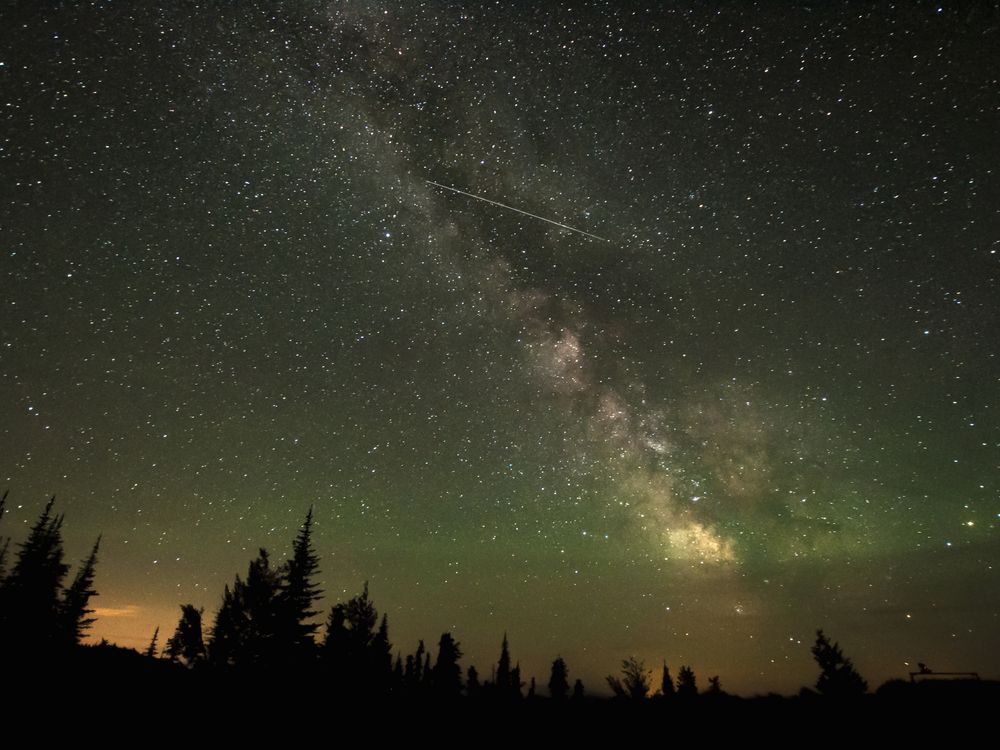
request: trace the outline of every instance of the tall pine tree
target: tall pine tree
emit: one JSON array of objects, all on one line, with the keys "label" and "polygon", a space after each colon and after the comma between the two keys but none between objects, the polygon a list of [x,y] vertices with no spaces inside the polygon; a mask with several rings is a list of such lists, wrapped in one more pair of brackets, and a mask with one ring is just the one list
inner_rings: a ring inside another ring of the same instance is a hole
[{"label": "tall pine tree", "polygon": [[433,668],[432,677],[435,692],[439,697],[450,698],[459,696],[462,688],[461,671],[458,660],[463,656],[458,644],[450,633],[444,632],[439,641],[437,659]]},{"label": "tall pine tree", "polygon": [[[508,697],[513,694],[514,689],[507,633],[505,631],[502,642],[501,652],[497,666],[495,678],[495,687],[500,697]],[[520,686],[518,684],[517,688],[518,694]]]},{"label": "tall pine tree", "polygon": [[677,679],[677,693],[678,697],[687,698],[692,698],[698,695],[696,679],[693,669],[688,666],[682,666],[679,671]]},{"label": "tall pine tree", "polygon": [[89,555],[82,563],[70,587],[65,590],[60,609],[60,635],[65,645],[72,646],[80,643],[85,633],[95,621],[94,617],[87,617],[95,611],[89,608],[89,600],[98,594],[94,588],[95,569],[97,560],[97,554],[101,540],[99,535]]},{"label": "tall pine tree", "polygon": [[664,698],[669,698],[675,696],[675,687],[666,662],[663,662],[661,681],[661,693]]},{"label": "tall pine tree", "polygon": [[[366,581],[362,594],[354,597],[346,603],[338,603],[332,607],[328,621],[322,652],[323,668],[335,677],[334,689],[342,694],[353,690],[368,694],[386,692],[390,689],[392,674],[391,643],[389,642],[387,618],[383,616],[379,624],[378,613],[369,595],[368,583]],[[420,663],[415,668],[411,663],[411,658],[407,656],[406,683],[412,684],[415,669],[421,669]]]},{"label": "tall pine tree", "polygon": [[0,650],[13,654],[46,654],[52,648],[61,644],[60,631],[62,603],[61,594],[62,582],[70,567],[65,564],[61,532],[63,518],[51,513],[56,498],[52,497],[20,547],[15,565],[3,582],[2,603],[0,610]]},{"label": "tall pine tree", "polygon": [[[164,653],[170,660],[190,668],[195,668],[205,660],[206,654],[206,649],[203,638],[202,625],[202,610],[190,604],[181,605],[182,614],[174,634],[168,639]],[[155,649],[156,633],[150,645],[149,655],[154,655]]]},{"label": "tall pine tree", "polygon": [[553,700],[560,702],[565,701],[569,694],[568,670],[563,657],[559,657],[552,663],[550,677],[548,684],[549,693]]},{"label": "tall pine tree", "polygon": [[467,671],[466,686],[466,694],[471,698],[478,697],[481,687],[477,670],[474,665],[470,665]]},{"label": "tall pine tree", "polygon": [[159,626],[156,627],[144,655],[149,658],[156,658],[158,649]]},{"label": "tall pine tree", "polygon": [[373,685],[382,689],[388,689],[392,680],[393,671],[391,650],[392,652],[392,645],[389,639],[387,616],[384,612],[379,627],[372,641],[370,649],[370,667]]},{"label": "tall pine tree", "polygon": [[314,580],[319,572],[319,559],[313,548],[311,537],[313,510],[311,506],[293,544],[292,555],[284,569],[277,601],[276,637],[282,650],[287,650],[287,657],[299,661],[312,655],[315,648],[315,635],[319,624],[311,620],[320,612],[313,607],[323,594]]},{"label": "tall pine tree", "polygon": [[281,653],[276,636],[277,610],[276,602],[280,581],[279,572],[271,568],[267,549],[260,548],[258,557],[250,563],[245,582],[237,574],[232,589],[226,586],[221,607],[217,613],[208,649],[211,662],[219,667],[272,668],[278,664]]},{"label": "tall pine tree", "polygon": [[415,653],[406,656],[404,673],[403,678],[403,684],[406,690],[411,694],[417,694],[422,690],[423,684],[423,667],[425,651],[425,645],[422,639],[418,643]]}]

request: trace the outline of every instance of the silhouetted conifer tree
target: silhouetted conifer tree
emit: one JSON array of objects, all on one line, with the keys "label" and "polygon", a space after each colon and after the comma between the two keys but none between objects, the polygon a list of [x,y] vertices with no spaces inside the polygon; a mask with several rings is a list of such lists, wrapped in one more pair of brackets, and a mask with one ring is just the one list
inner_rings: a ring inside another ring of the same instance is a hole
[{"label": "silhouetted conifer tree", "polygon": [[504,633],[499,660],[497,665],[494,682],[497,693],[499,697],[504,698],[512,696],[515,692],[520,696],[519,675],[516,678],[511,667],[508,638],[506,633]]},{"label": "silhouetted conifer tree", "polygon": [[675,687],[666,662],[664,660],[662,671],[660,692],[665,699],[675,695]]},{"label": "silhouetted conifer tree", "polygon": [[419,640],[417,649],[413,657],[412,685],[410,686],[417,688],[422,684],[423,668],[425,650],[425,646],[423,640]]},{"label": "silhouetted conifer tree", "polygon": [[338,684],[346,688],[349,684],[364,692],[383,691],[389,689],[392,669],[391,646],[388,636],[387,618],[383,617],[377,631],[378,613],[370,598],[367,581],[362,594],[353,598],[346,603],[337,603],[331,610],[323,647],[323,658],[327,669],[339,675]]},{"label": "silhouetted conifer tree", "polygon": [[150,642],[145,652],[145,656],[155,659],[158,651],[158,639],[159,627],[156,626]]},{"label": "silhouetted conifer tree", "polygon": [[415,690],[419,682],[417,673],[419,668],[415,665],[420,662],[415,659],[413,653],[406,656],[403,680],[403,684],[406,689],[410,691]]},{"label": "silhouetted conifer tree", "polygon": [[459,664],[462,653],[459,646],[450,633],[444,632],[439,639],[437,659],[432,672],[432,680],[435,692],[438,696],[448,698],[460,696],[462,690],[461,671]]},{"label": "silhouetted conifer tree", "polygon": [[351,669],[352,647],[352,638],[347,620],[347,604],[339,603],[332,607],[328,617],[322,650],[322,657],[327,667],[334,672],[346,673]]},{"label": "silhouetted conifer tree", "polygon": [[562,657],[558,657],[552,664],[548,686],[550,696],[555,700],[561,702],[567,699],[569,694],[568,671],[566,664]]},{"label": "silhouetted conifer tree", "polygon": [[[168,640],[163,654],[172,661],[183,665],[189,668],[193,668],[204,661],[206,657],[206,647],[203,640],[202,617],[203,611],[190,604],[181,605],[182,614],[174,633]],[[154,639],[150,646],[151,651],[155,645],[155,634]],[[235,661],[225,663],[230,664],[239,663]]]},{"label": "silhouetted conifer tree", "polygon": [[243,596],[244,585],[239,575],[237,575],[232,589],[225,584],[222,604],[217,612],[208,643],[208,656],[211,664],[222,668],[234,666],[239,660],[246,629]]},{"label": "silhouetted conifer tree", "polygon": [[718,675],[709,678],[709,686],[707,690],[707,694],[717,696],[722,694],[720,679]]},{"label": "silhouetted conifer tree", "polygon": [[94,611],[88,607],[90,599],[98,594],[93,586],[98,552],[101,539],[99,535],[89,556],[83,561],[70,587],[65,590],[60,607],[60,628],[61,636],[65,644],[70,646],[80,644],[86,630],[95,622],[94,618],[88,617]]},{"label": "silhouetted conifer tree", "polygon": [[261,547],[258,558],[250,562],[245,583],[237,574],[232,589],[225,587],[222,604],[216,616],[208,649],[211,662],[219,667],[270,667],[276,664],[280,650],[276,639],[277,599],[280,582],[279,573],[271,568],[268,552]]},{"label": "silhouetted conifer tree", "polygon": [[46,505],[41,515],[29,532],[27,539],[21,545],[15,565],[3,582],[2,605],[0,609],[0,649],[15,651],[22,655],[32,653],[40,656],[65,640],[60,638],[62,601],[60,594],[63,579],[70,568],[65,564],[61,534],[62,516],[54,516],[51,511],[55,501],[53,496]]},{"label": "silhouetted conifer tree", "polygon": [[470,698],[478,696],[481,689],[478,673],[474,665],[470,665],[467,671],[466,684],[466,693]]},{"label": "silhouetted conifer tree", "polygon": [[346,603],[339,603],[334,605],[328,620],[326,638],[324,644],[325,649],[343,650],[348,652],[353,656],[358,656],[372,643],[376,634],[375,628],[378,621],[377,611],[369,596],[368,582],[365,582],[362,594],[351,599]]},{"label": "silhouetted conifer tree", "polygon": [[580,701],[585,697],[585,693],[584,686],[581,679],[576,679],[574,685],[572,699],[575,701]]},{"label": "silhouetted conifer tree", "polygon": [[404,685],[404,673],[402,660],[399,654],[397,653],[392,676],[392,689],[401,689]]},{"label": "silhouetted conifer tree", "polygon": [[279,647],[277,640],[277,598],[281,581],[279,572],[271,568],[269,557],[266,549],[261,548],[257,559],[251,563],[248,571],[244,593],[244,603],[248,626],[245,657],[248,664],[273,666]]},{"label": "silhouetted conifer tree", "polygon": [[822,630],[818,630],[816,642],[811,651],[821,671],[816,687],[820,693],[833,697],[855,697],[867,693],[867,683],[854,668],[850,659],[844,657],[838,643],[831,643]]},{"label": "silhouetted conifer tree", "polygon": [[378,630],[373,638],[371,651],[372,657],[371,656],[372,668],[381,675],[388,676],[392,671],[392,658],[391,653],[392,647],[388,633],[387,615],[383,613]]},{"label": "silhouetted conifer tree", "polygon": [[521,680],[521,672],[519,662],[511,671],[511,687],[510,687],[512,696],[519,699],[522,698],[522,694],[521,690],[524,684]]},{"label": "silhouetted conifer tree", "polygon": [[319,559],[312,546],[311,531],[313,520],[313,511],[311,506],[294,542],[292,555],[282,572],[277,599],[276,636],[279,650],[286,652],[285,656],[297,661],[309,657],[315,648],[314,635],[319,625],[311,620],[320,613],[312,607],[323,595],[314,580],[319,571]]},{"label": "silhouetted conifer tree", "polygon": [[425,655],[424,665],[422,671],[422,685],[425,689],[431,686],[433,682],[433,675],[431,661],[431,655],[429,651]]},{"label": "silhouetted conifer tree", "polygon": [[[48,502],[20,548],[13,569],[0,577],[0,651],[9,654],[11,663],[44,660],[61,657],[65,651],[78,645],[87,629],[94,622],[88,601],[97,594],[93,586],[100,537],[82,564],[69,587],[63,589],[63,581],[70,568],[65,562],[61,530],[63,518],[52,513],[55,500],[54,496]],[[0,518],[5,510],[7,492],[0,499]],[[5,562],[8,541],[4,543],[2,556]]]},{"label": "silhouetted conifer tree", "polygon": [[677,683],[677,693],[678,697],[684,697],[688,698],[696,696],[698,694],[695,675],[692,669],[687,666],[682,666],[678,674]]}]

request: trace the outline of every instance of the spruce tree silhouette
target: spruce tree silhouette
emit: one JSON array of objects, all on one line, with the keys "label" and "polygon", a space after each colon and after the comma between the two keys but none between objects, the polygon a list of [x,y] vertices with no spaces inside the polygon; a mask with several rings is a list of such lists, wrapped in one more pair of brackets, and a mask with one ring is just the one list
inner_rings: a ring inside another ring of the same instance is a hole
[{"label": "spruce tree silhouette", "polygon": [[552,663],[548,687],[549,693],[552,699],[558,702],[564,702],[568,697],[569,693],[568,670],[565,662],[562,657],[557,657]]},{"label": "spruce tree silhouette", "polygon": [[582,701],[585,696],[585,692],[584,685],[581,679],[576,679],[574,684],[573,691],[572,700],[576,702]]},{"label": "spruce tree silhouette", "polygon": [[455,698],[459,696],[462,690],[461,671],[459,661],[462,655],[459,645],[450,633],[444,632],[439,639],[437,659],[432,670],[432,678],[435,694],[441,698]]},{"label": "spruce tree silhouette", "polygon": [[270,667],[274,665],[279,650],[277,641],[278,611],[277,598],[281,581],[280,573],[272,568],[267,550],[261,547],[257,559],[250,564],[244,591],[244,602],[248,628],[246,635],[244,659],[248,665]]},{"label": "spruce tree silhouette", "polygon": [[378,630],[373,638],[370,650],[369,667],[372,672],[372,685],[383,692],[390,689],[395,681],[391,655],[392,645],[389,639],[387,614],[383,613]]},{"label": "spruce tree silhouette", "polygon": [[465,688],[467,696],[471,698],[479,697],[478,696],[482,687],[479,679],[478,672],[474,666],[470,665],[467,671],[466,684]]},{"label": "spruce tree silhouette", "polygon": [[156,626],[150,642],[144,654],[147,658],[156,658],[158,650],[158,642],[159,626]]},{"label": "spruce tree silhouette", "polygon": [[418,646],[415,652],[412,656],[413,660],[413,669],[411,673],[412,681],[412,687],[419,688],[423,682],[423,667],[425,651],[424,641],[422,639],[418,641]]},{"label": "spruce tree silhouette", "polygon": [[505,631],[502,642],[501,651],[496,671],[495,686],[498,699],[506,699],[520,696],[520,679],[519,670],[511,668],[508,638]]},{"label": "spruce tree silhouette", "polygon": [[404,675],[402,659],[398,653],[397,654],[392,672],[391,687],[394,690],[401,690],[404,685]]},{"label": "spruce tree silhouette", "polygon": [[89,556],[83,561],[70,587],[65,590],[60,607],[60,633],[65,645],[72,646],[80,643],[85,633],[95,622],[95,618],[87,617],[95,611],[89,608],[89,602],[92,597],[97,595],[94,584],[97,555],[101,540],[99,535]]},{"label": "spruce tree silhouette", "polygon": [[392,663],[387,621],[384,616],[377,631],[375,626],[379,621],[377,611],[369,596],[368,584],[366,581],[362,594],[354,597],[346,603],[338,603],[331,608],[322,651],[323,662],[326,670],[336,676],[337,691],[345,693],[352,689],[365,693],[384,691],[390,686]]},{"label": "spruce tree silhouette", "polygon": [[433,676],[431,662],[431,655],[429,651],[425,655],[424,665],[422,671],[422,687],[426,693],[431,686],[433,681]]},{"label": "spruce tree silhouette", "polygon": [[412,693],[416,688],[418,681],[416,674],[416,667],[413,653],[406,656],[402,682],[403,688]]},{"label": "spruce tree silhouette", "polygon": [[217,668],[226,668],[235,666],[239,660],[246,627],[243,600],[243,592],[244,584],[237,574],[232,590],[227,583],[224,588],[222,604],[216,614],[207,646],[209,662]]},{"label": "spruce tree silhouette", "polygon": [[0,610],[0,649],[24,658],[29,653],[38,659],[50,653],[53,648],[66,645],[61,629],[63,603],[60,595],[63,580],[70,567],[65,564],[61,533],[62,517],[53,515],[52,510],[55,500],[52,496],[20,548],[15,565],[3,582],[2,603]]},{"label": "spruce tree silhouette", "polygon": [[868,688],[867,683],[854,668],[850,659],[844,657],[838,643],[831,643],[821,628],[817,633],[817,639],[811,650],[814,657],[821,670],[816,686],[817,690],[824,695],[832,697],[845,698],[857,697],[865,694]]},{"label": "spruce tree silhouette", "polygon": [[222,604],[216,616],[208,648],[210,661],[220,668],[273,668],[278,652],[276,634],[277,607],[276,602],[280,580],[278,572],[272,569],[266,549],[260,548],[258,558],[250,562],[245,583],[237,574],[232,589],[225,587]]},{"label": "spruce tree silhouette", "polygon": [[[189,604],[181,605],[182,614],[174,633],[168,640],[163,654],[169,659],[190,669],[197,667],[206,660],[206,647],[203,640],[202,621],[203,610]],[[152,656],[155,651],[155,646],[156,634],[147,653]]]},{"label": "spruce tree silhouette", "polygon": [[688,698],[696,697],[698,693],[695,674],[689,666],[682,666],[678,674],[677,681],[677,697]]},{"label": "spruce tree silhouette", "polygon": [[664,661],[662,669],[661,684],[660,690],[661,694],[664,698],[669,698],[675,696],[675,687],[666,662]]},{"label": "spruce tree silhouette", "polygon": [[313,548],[311,537],[313,510],[311,506],[293,544],[292,554],[281,573],[277,600],[276,633],[277,647],[282,653],[283,658],[300,663],[312,657],[316,646],[314,637],[319,625],[311,620],[320,613],[312,607],[322,597],[322,592],[314,581],[319,572],[319,559]]},{"label": "spruce tree silhouette", "polygon": [[424,682],[423,676],[424,668],[425,648],[424,641],[421,639],[414,654],[410,654],[406,658],[403,683],[406,690],[410,695],[417,695],[423,692]]}]

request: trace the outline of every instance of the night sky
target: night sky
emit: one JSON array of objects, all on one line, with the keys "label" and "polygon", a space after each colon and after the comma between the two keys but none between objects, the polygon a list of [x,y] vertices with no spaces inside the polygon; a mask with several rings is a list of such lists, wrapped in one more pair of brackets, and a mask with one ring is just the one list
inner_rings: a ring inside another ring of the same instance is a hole
[{"label": "night sky", "polygon": [[[819,675],[808,649],[822,626],[874,687],[925,662],[935,669],[1000,674],[1000,17],[995,3],[862,2],[651,3],[655,11],[607,5],[333,2],[28,2],[0,10],[0,485],[12,491],[1,531],[21,540],[51,494],[64,514],[67,557],[77,562],[101,532],[94,636],[137,648],[174,629],[182,602],[217,610],[223,586],[265,545],[280,560],[312,504],[326,606],[359,593],[365,581],[403,654],[450,629],[485,676],[506,630],[523,674],[544,684],[557,654],[593,693],[628,655],[720,676],[725,690],[793,692]],[[599,240],[427,182],[432,181],[605,238]]]}]

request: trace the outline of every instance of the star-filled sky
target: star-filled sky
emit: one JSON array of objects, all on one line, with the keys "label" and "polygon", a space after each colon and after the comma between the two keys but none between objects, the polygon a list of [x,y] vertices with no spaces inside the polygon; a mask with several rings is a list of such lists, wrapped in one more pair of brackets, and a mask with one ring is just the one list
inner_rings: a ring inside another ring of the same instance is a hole
[{"label": "star-filled sky", "polygon": [[[181,602],[216,610],[223,586],[265,545],[280,559],[312,504],[326,606],[369,588],[402,652],[452,629],[470,662],[487,674],[505,630],[524,674],[544,681],[557,654],[594,692],[625,656],[685,665],[737,692],[794,691],[817,677],[809,647],[822,626],[874,686],[924,660],[934,669],[1000,673],[1000,13],[995,4],[807,2],[605,4],[406,2],[38,2],[5,5],[0,42],[0,479],[12,492],[2,531],[20,540],[50,494],[58,497],[69,557],[78,561],[102,532],[95,636],[138,648],[176,624]],[[598,240],[440,186],[488,199],[604,238]]]}]

